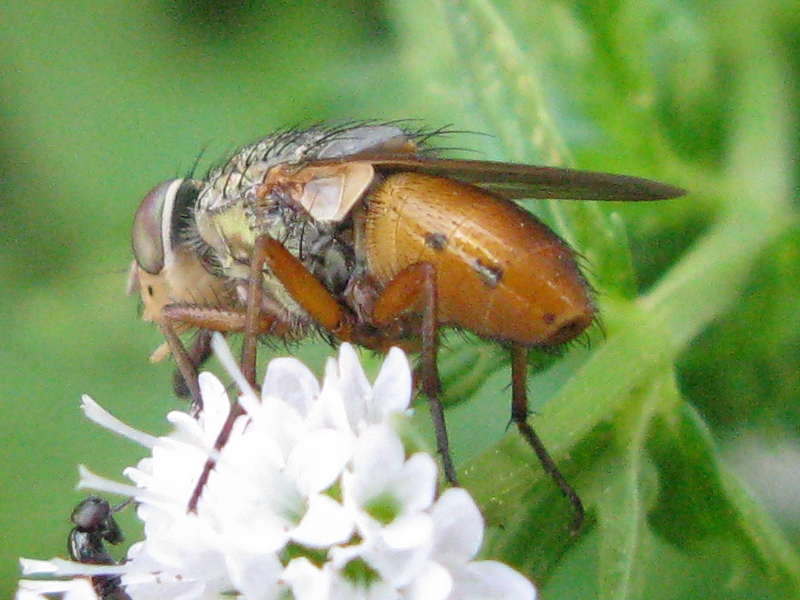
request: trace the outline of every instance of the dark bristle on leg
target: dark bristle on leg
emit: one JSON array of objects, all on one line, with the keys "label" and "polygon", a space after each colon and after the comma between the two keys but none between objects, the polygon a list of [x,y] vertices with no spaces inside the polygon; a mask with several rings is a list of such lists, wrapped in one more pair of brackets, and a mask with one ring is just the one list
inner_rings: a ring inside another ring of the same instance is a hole
[{"label": "dark bristle on leg", "polygon": [[584,509],[583,504],[578,494],[565,478],[548,452],[541,440],[527,421],[528,414],[527,383],[527,351],[524,347],[513,346],[511,351],[512,355],[512,410],[511,417],[521,434],[534,451],[544,470],[552,479],[573,507],[574,515],[570,530],[573,535],[578,533],[581,528],[584,518]]}]

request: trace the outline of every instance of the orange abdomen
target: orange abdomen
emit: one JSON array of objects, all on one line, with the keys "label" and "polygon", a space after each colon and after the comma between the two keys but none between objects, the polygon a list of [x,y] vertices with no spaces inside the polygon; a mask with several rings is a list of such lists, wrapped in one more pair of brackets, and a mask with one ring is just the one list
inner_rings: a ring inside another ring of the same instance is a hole
[{"label": "orange abdomen", "polygon": [[589,288],[577,267],[572,250],[544,224],[511,201],[464,183],[417,173],[400,173],[389,176],[367,200],[364,230],[365,251],[370,272],[383,287],[407,266],[426,261],[436,267],[440,324],[465,328],[483,337],[530,346],[554,345],[574,338],[591,324],[595,313]]}]

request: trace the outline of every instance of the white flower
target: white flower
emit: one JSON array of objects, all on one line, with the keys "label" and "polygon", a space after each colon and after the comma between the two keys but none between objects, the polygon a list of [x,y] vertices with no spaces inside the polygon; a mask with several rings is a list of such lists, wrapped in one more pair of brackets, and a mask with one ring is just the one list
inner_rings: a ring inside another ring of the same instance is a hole
[{"label": "white flower", "polygon": [[63,594],[63,600],[96,600],[97,596],[89,580],[87,579],[70,579],[68,580],[22,580],[15,596],[15,600],[47,600],[48,595],[57,594]]},{"label": "white flower", "polygon": [[483,538],[484,522],[478,508],[469,494],[459,487],[446,490],[437,501],[432,513],[435,531],[435,543],[431,555],[431,564],[436,569],[442,567],[448,570],[453,582],[452,592],[448,597],[453,600],[492,598],[499,600],[534,596],[534,590],[527,579],[506,565],[495,561],[472,561],[480,548]]},{"label": "white flower", "polygon": [[[403,352],[392,349],[371,387],[353,347],[343,343],[337,360],[328,360],[322,386],[304,364],[290,357],[273,360],[268,366],[259,398],[244,381],[221,337],[216,337],[215,351],[241,389],[239,401],[244,413],[234,421],[228,442],[217,452],[213,446],[231,411],[224,385],[207,372],[199,377],[204,409],[196,418],[176,411],[167,415],[175,430],[159,439],[125,426],[85,396],[84,409],[91,419],[149,448],[152,454],[124,472],[134,485],[119,484],[82,471],[82,486],[134,496],[138,516],[144,523],[144,540],[133,545],[121,565],[84,565],[64,561],[24,562],[26,573],[85,579],[21,581],[17,599],[40,598],[57,591],[77,600],[95,596],[89,577],[120,575],[125,591],[132,599],[202,599],[219,598],[323,600],[343,598],[436,600],[484,598],[533,599],[536,591],[528,580],[501,563],[473,560],[483,537],[483,519],[465,490],[450,489],[437,499],[437,468],[433,457],[422,452],[409,456],[395,427],[409,411],[412,389],[411,369]],[[193,511],[186,510],[209,457],[215,462]]]}]

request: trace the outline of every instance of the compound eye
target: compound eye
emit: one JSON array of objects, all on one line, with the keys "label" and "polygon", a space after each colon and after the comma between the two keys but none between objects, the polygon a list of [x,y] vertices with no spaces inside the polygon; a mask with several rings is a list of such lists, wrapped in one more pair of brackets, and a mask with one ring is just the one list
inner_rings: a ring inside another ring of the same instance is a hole
[{"label": "compound eye", "polygon": [[163,270],[166,252],[164,235],[165,222],[167,235],[169,235],[169,227],[175,196],[184,179],[177,179],[164,182],[152,189],[143,199],[135,215],[132,236],[132,247],[136,263],[145,271],[156,276]]}]

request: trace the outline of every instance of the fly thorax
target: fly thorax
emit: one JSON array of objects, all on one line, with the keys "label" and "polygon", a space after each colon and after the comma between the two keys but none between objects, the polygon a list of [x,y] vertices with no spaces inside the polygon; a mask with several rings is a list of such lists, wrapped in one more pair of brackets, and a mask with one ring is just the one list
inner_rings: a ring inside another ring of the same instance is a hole
[{"label": "fly thorax", "polygon": [[237,203],[226,206],[225,210],[213,211],[198,211],[196,218],[197,229],[201,239],[208,247],[213,256],[215,265],[225,277],[247,279],[249,275],[249,265],[255,243],[256,235],[247,211],[242,203]]}]

